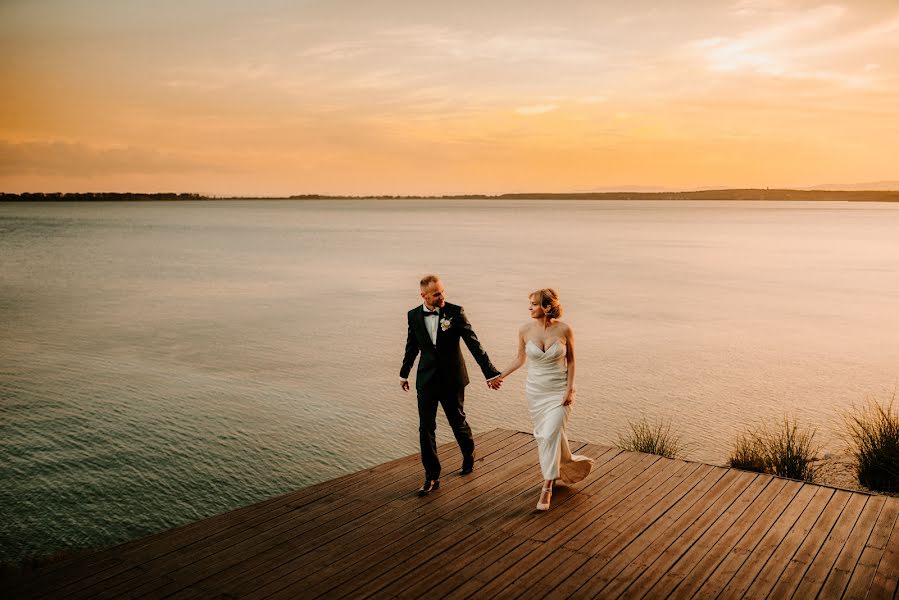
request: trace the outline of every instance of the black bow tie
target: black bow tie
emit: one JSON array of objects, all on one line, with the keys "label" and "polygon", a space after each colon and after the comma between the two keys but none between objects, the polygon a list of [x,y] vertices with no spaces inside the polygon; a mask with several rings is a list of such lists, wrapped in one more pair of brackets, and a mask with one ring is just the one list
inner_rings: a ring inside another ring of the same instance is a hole
[{"label": "black bow tie", "polygon": [[440,313],[437,311],[431,311],[423,310],[423,314],[426,316],[436,316]]}]

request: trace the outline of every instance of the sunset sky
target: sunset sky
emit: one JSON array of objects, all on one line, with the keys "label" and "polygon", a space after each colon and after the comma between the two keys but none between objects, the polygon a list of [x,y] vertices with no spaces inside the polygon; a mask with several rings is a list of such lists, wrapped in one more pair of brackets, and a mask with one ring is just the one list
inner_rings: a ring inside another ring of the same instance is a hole
[{"label": "sunset sky", "polygon": [[899,1],[859,0],[837,4],[785,0],[569,1],[490,0],[442,2],[419,0],[253,0],[0,0],[0,191],[173,191],[223,195],[496,193],[530,191],[587,191],[626,188],[787,187],[899,179]]}]

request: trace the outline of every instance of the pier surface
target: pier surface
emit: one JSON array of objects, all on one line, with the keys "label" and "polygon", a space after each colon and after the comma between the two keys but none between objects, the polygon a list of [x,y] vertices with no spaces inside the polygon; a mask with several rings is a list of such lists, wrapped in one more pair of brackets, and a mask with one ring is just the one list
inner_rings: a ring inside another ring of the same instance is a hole
[{"label": "pier surface", "polygon": [[591,476],[572,488],[556,487],[550,512],[534,512],[541,484],[535,442],[530,434],[497,429],[476,436],[477,460],[473,474],[460,476],[460,454],[454,443],[439,448],[444,471],[439,490],[421,499],[414,492],[424,478],[417,454],[125,544],[44,567],[23,580],[0,583],[2,597],[131,598],[302,598],[323,597],[430,598],[600,597],[655,598],[895,598],[899,576],[899,498],[859,493],[699,463],[669,459],[590,444],[572,443],[572,450],[596,459]]}]

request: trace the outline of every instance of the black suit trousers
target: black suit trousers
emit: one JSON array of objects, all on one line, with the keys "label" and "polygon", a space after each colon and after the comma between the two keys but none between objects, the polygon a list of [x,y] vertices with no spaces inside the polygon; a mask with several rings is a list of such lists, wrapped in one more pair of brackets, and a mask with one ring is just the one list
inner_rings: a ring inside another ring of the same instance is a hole
[{"label": "black suit trousers", "polygon": [[436,418],[438,404],[442,406],[446,417],[453,432],[462,453],[463,457],[474,457],[474,443],[471,430],[467,422],[464,410],[464,386],[457,389],[445,389],[423,390],[418,391],[418,405],[420,424],[420,438],[421,456],[426,478],[431,479],[439,478],[441,471],[441,467],[436,448]]}]

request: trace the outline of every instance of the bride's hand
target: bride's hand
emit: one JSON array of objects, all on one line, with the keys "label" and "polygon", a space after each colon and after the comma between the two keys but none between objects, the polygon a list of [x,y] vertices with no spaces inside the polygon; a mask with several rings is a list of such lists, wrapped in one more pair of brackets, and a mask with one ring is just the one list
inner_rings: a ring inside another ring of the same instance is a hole
[{"label": "bride's hand", "polygon": [[563,403],[563,406],[573,405],[575,398],[575,394],[576,394],[575,390],[571,389],[566,393]]}]

